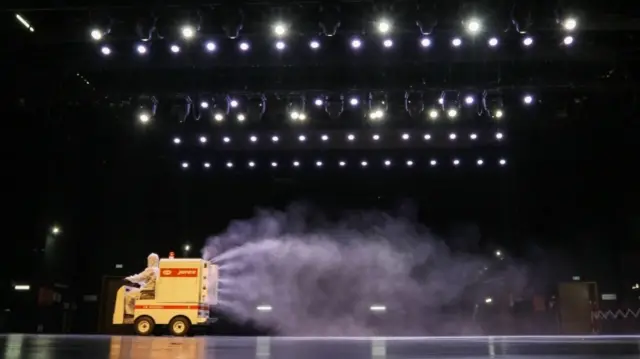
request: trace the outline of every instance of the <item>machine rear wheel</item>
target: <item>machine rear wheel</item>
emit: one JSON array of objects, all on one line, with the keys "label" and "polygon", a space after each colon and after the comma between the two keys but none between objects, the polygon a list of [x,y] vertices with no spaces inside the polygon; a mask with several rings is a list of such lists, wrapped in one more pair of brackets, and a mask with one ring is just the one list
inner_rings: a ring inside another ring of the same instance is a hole
[{"label": "machine rear wheel", "polygon": [[171,335],[176,336],[185,336],[188,334],[191,324],[188,318],[182,317],[174,317],[170,322],[168,327]]},{"label": "machine rear wheel", "polygon": [[134,327],[136,334],[143,336],[147,336],[152,334],[155,326],[155,323],[153,319],[147,316],[142,316],[137,318],[134,322]]}]

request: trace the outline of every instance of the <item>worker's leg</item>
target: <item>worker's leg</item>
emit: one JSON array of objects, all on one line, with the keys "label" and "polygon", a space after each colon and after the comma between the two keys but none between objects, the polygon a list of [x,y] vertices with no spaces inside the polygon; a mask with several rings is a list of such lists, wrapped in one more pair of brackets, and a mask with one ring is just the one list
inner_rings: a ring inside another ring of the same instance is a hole
[{"label": "worker's leg", "polygon": [[140,290],[135,288],[125,293],[125,315],[134,315],[135,309],[135,304],[136,300],[140,298]]}]

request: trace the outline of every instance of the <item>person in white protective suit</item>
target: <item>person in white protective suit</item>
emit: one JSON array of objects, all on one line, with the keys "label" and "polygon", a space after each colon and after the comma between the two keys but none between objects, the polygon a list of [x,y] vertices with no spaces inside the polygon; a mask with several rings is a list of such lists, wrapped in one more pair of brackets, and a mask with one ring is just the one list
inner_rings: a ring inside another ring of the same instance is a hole
[{"label": "person in white protective suit", "polygon": [[135,301],[140,298],[141,291],[154,291],[157,279],[159,275],[159,256],[152,252],[147,258],[147,266],[145,270],[138,274],[127,277],[124,279],[130,282],[135,283],[140,285],[140,288],[136,288],[132,289],[125,294],[125,315],[134,316],[135,306]]}]

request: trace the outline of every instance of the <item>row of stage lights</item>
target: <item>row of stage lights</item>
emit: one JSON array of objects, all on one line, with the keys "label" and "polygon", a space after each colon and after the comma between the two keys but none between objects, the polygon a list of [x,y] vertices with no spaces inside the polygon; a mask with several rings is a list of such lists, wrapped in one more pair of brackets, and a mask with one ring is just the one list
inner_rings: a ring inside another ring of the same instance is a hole
[{"label": "row of stage lights", "polygon": [[[328,164],[322,160],[313,161],[313,166],[317,168],[325,168]],[[391,168],[394,164],[391,159],[384,159],[381,163],[384,168]],[[411,159],[407,159],[402,164],[406,167],[411,168],[415,166],[417,162]],[[340,160],[332,164],[340,168],[344,168],[348,166],[348,162],[345,160]],[[462,165],[462,161],[458,158],[454,158],[449,162],[452,166],[457,167]],[[294,160],[290,162],[290,166],[294,168],[299,168],[303,166],[302,162],[298,160]],[[429,167],[435,167],[441,164],[437,159],[431,159],[427,162]],[[246,167],[251,169],[259,167],[258,166],[257,162],[251,160],[246,163]],[[357,165],[362,168],[366,168],[370,166],[370,162],[367,160],[361,160]],[[478,158],[474,164],[480,167],[488,163],[483,158]],[[507,165],[507,160],[504,158],[499,158],[496,162],[496,164],[502,167]],[[270,161],[266,165],[271,168],[279,168],[280,163],[276,161]],[[232,169],[236,167],[236,164],[232,161],[228,161],[223,164],[228,169]],[[191,167],[189,162],[185,161],[180,163],[180,167],[185,170],[189,169]],[[213,167],[211,162],[203,162],[201,166],[205,169],[209,169]]]},{"label": "row of stage lights", "polygon": [[[297,138],[297,141],[301,143],[307,142],[310,139],[305,135],[300,134]],[[448,139],[451,141],[456,141],[459,137],[457,133],[453,132],[448,134]],[[347,134],[345,137],[345,141],[352,142],[356,141],[356,136],[353,134]],[[498,141],[502,141],[506,136],[501,132],[496,132],[494,138]],[[467,136],[470,140],[474,141],[479,139],[478,133],[472,132]],[[321,142],[327,142],[331,139],[327,134],[323,134],[318,137]],[[402,133],[400,139],[404,141],[409,141],[412,136],[408,133]],[[273,143],[278,143],[282,139],[277,135],[272,135],[269,140]],[[254,135],[250,135],[248,139],[250,143],[257,143],[259,140],[258,136]],[[201,144],[205,144],[209,142],[207,136],[201,136],[197,139]],[[371,134],[371,141],[379,141],[383,138],[378,134]],[[432,135],[426,132],[422,137],[423,141],[428,141],[432,140]],[[232,143],[232,138],[228,136],[222,136],[222,143]],[[182,139],[179,137],[174,137],[172,142],[176,145],[182,144]]]}]

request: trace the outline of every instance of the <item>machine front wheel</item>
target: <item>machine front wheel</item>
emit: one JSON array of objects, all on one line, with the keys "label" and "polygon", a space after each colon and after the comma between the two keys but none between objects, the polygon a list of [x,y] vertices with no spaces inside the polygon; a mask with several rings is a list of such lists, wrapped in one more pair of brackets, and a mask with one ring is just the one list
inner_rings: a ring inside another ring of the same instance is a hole
[{"label": "machine front wheel", "polygon": [[147,316],[142,316],[137,318],[134,322],[134,327],[136,334],[143,336],[147,336],[152,334],[155,326],[155,323],[153,319]]},{"label": "machine front wheel", "polygon": [[169,331],[171,335],[176,336],[185,336],[188,334],[191,324],[188,318],[179,316],[172,319],[169,324]]}]

